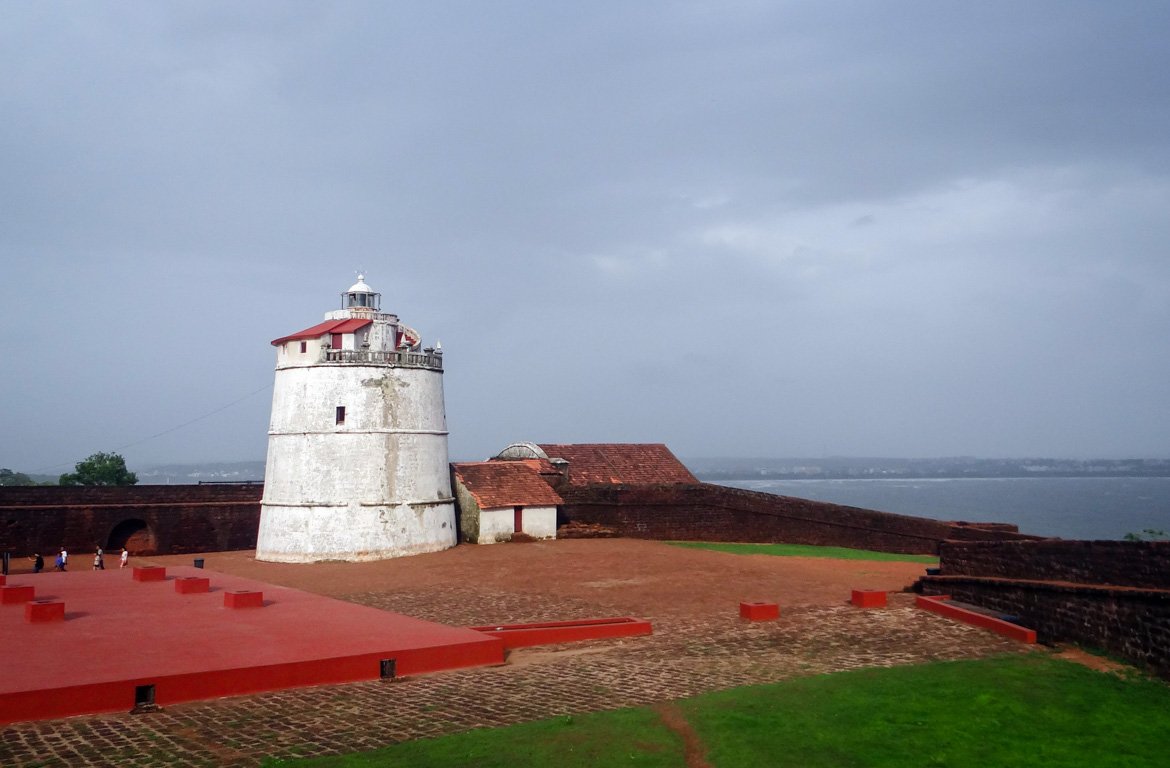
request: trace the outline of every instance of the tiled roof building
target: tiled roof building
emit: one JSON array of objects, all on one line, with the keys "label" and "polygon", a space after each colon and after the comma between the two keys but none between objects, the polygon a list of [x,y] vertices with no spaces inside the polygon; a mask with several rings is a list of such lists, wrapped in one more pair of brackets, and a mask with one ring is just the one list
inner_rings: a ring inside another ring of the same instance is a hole
[{"label": "tiled roof building", "polygon": [[455,476],[475,499],[480,508],[512,507],[517,505],[556,506],[563,500],[550,485],[541,478],[540,462],[535,460],[515,461],[495,461],[456,463],[452,465]]},{"label": "tiled roof building", "polygon": [[540,448],[555,466],[558,458],[568,462],[568,481],[571,486],[606,484],[621,485],[695,484],[699,482],[680,460],[663,444],[637,444],[604,443],[600,444],[539,444]]},{"label": "tiled roof building", "polygon": [[542,476],[542,468],[549,464],[536,460],[457,463],[452,465],[453,488],[459,509],[459,525],[461,537],[464,541],[481,544],[512,540],[519,534],[538,539],[556,537],[558,508],[563,499]]}]

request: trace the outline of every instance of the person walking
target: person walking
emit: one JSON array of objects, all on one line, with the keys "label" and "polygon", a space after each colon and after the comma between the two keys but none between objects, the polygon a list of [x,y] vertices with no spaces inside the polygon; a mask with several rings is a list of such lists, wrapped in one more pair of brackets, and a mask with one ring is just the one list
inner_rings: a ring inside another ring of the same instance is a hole
[{"label": "person walking", "polygon": [[34,553],[34,557],[28,558],[33,561],[34,573],[41,573],[44,567],[44,560],[42,556],[38,553]]},{"label": "person walking", "polygon": [[55,560],[55,570],[60,571],[65,571],[65,562],[61,553],[58,553]]},{"label": "person walking", "polygon": [[93,564],[93,570],[104,570],[104,564],[102,551],[99,547],[95,553]]},{"label": "person walking", "polygon": [[129,552],[124,546],[120,558],[120,569],[123,569],[127,567]]},{"label": "person walking", "polygon": [[64,546],[62,547],[60,552],[61,568],[62,571],[66,570],[68,562],[68,553]]}]

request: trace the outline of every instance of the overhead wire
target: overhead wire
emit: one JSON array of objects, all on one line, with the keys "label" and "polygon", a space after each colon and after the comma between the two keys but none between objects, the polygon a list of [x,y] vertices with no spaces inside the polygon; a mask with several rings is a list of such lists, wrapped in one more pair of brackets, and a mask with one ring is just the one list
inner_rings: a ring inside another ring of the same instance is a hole
[{"label": "overhead wire", "polygon": [[[189,420],[146,437],[136,440],[113,449],[116,453],[142,444],[184,428],[230,408],[262,392],[272,388],[273,384],[269,383],[213,410],[207,412]],[[61,467],[68,466],[70,462],[62,462],[57,464],[47,466],[34,471],[35,475],[46,471]]]}]

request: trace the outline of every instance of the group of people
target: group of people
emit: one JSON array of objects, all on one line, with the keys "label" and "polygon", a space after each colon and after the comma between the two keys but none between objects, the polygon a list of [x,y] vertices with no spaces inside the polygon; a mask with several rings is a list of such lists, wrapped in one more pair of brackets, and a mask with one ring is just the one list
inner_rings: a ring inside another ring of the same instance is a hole
[{"label": "group of people", "polygon": [[[66,548],[62,547],[55,560],[55,571],[67,571],[69,555]],[[93,563],[93,570],[105,570],[103,549],[99,546],[95,552]],[[33,573],[40,573],[44,568],[44,558],[39,552],[29,558],[33,563]],[[129,554],[127,549],[123,547],[120,557],[120,568],[127,568]]]}]

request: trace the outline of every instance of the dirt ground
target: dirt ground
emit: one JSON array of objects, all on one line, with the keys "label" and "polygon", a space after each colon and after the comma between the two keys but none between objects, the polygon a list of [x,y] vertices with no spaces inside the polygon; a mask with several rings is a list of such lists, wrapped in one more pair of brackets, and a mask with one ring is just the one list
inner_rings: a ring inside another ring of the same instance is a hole
[{"label": "dirt ground", "polygon": [[[823,673],[1032,651],[1002,637],[916,609],[911,594],[896,594],[923,572],[923,564],[727,554],[630,539],[594,539],[457,547],[441,552],[370,563],[271,564],[256,561],[251,550],[130,559],[132,564],[187,565],[202,557],[207,569],[282,585],[445,624],[466,626],[628,615],[652,621],[652,635],[517,649],[509,653],[505,664],[397,679],[303,688],[176,705],[145,715],[117,713],[10,725],[0,731],[0,765],[145,768],[164,766],[257,766],[267,757],[335,755],[448,733],[622,707],[653,706],[670,728],[682,729],[671,702],[711,691]],[[778,601],[782,614],[774,621],[752,622],[738,618],[740,600]],[[848,605],[854,588],[892,591],[888,608],[865,610]],[[688,743],[688,761],[701,766],[701,745]],[[73,567],[89,566],[80,556]]]},{"label": "dirt ground", "polygon": [[739,600],[769,600],[789,606],[836,605],[848,602],[852,589],[900,591],[924,572],[921,563],[860,561],[761,555],[746,556],[678,547],[663,542],[629,539],[577,539],[517,544],[463,545],[440,552],[368,563],[329,562],[304,565],[257,562],[252,551],[220,552],[132,559],[139,563],[191,565],[193,558],[203,558],[208,569],[333,597],[372,592],[417,591],[452,585],[474,585],[482,589],[609,606],[629,615],[691,617],[737,611]]}]

